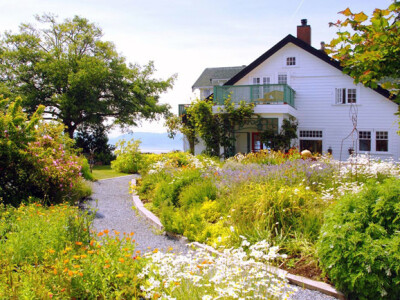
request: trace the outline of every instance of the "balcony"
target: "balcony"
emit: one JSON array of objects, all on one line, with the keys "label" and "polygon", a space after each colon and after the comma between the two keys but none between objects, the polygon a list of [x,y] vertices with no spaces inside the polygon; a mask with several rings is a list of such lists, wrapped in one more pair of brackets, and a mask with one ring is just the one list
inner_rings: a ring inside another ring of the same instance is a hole
[{"label": "balcony", "polygon": [[294,97],[295,92],[289,85],[285,84],[268,84],[264,85],[247,85],[225,86],[214,86],[214,98],[213,100],[216,105],[224,105],[224,101],[230,96],[232,102],[237,103],[244,100],[244,101],[253,103],[257,105],[279,105],[287,104],[294,108],[295,108]]}]

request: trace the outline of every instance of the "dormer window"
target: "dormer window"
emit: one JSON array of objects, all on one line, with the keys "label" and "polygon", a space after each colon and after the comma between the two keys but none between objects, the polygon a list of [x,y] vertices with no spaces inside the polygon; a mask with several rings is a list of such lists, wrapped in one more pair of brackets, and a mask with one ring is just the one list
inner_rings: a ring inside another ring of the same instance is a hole
[{"label": "dormer window", "polygon": [[289,66],[295,66],[296,64],[296,57],[287,57],[286,60],[286,65]]}]

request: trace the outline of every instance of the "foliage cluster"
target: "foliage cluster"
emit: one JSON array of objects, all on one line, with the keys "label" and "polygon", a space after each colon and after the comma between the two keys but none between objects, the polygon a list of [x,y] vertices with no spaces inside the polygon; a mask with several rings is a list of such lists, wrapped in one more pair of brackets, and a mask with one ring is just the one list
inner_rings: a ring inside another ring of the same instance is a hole
[{"label": "foliage cluster", "polygon": [[318,246],[319,257],[324,270],[339,289],[348,294],[351,298],[366,299],[376,298],[393,299],[398,299],[400,295],[400,179],[389,178],[379,184],[375,181],[366,182],[364,189],[359,194],[348,194],[339,200],[333,209],[326,212],[326,221],[322,228]]},{"label": "foliage cluster", "polygon": [[84,127],[79,129],[75,138],[76,143],[76,147],[82,149],[82,152],[92,165],[95,164],[110,165],[111,161],[117,159],[113,152],[116,148],[113,146],[108,144],[108,139],[106,129],[103,125],[98,125],[93,127]]},{"label": "foliage cluster", "polygon": [[90,194],[90,189],[84,185],[81,171],[87,174],[88,168],[81,169],[85,165],[83,158],[79,157],[73,146],[73,141],[63,133],[64,126],[53,123],[42,122],[42,114],[45,107],[39,107],[29,120],[21,105],[21,99],[11,102],[7,99],[0,101],[0,169],[3,174],[0,179],[0,198],[6,204],[18,205],[21,201],[26,200],[31,196],[53,203],[66,200],[74,201]]},{"label": "foliage cluster", "polygon": [[261,141],[271,149],[277,151],[285,151],[290,149],[292,145],[291,146],[291,141],[297,137],[297,133],[298,123],[294,117],[290,116],[289,119],[284,119],[280,131],[276,132],[272,130],[268,130],[264,131],[261,135]]},{"label": "foliage cluster", "polygon": [[[370,18],[362,12],[358,13],[354,13],[348,8],[340,12],[345,18],[329,25],[340,28],[336,38],[331,41],[327,50],[336,59],[338,59],[343,67],[343,71],[355,79],[356,84],[360,82],[369,87],[376,88],[381,84],[382,87],[391,91],[394,95],[398,96],[400,89],[400,72],[400,64],[398,59],[400,48],[400,39],[399,35],[400,25],[399,12],[400,14],[400,2],[395,1],[385,9],[380,9],[376,8]],[[349,26],[352,30],[346,30]]]},{"label": "foliage cluster", "polygon": [[139,148],[141,140],[131,140],[126,142],[125,140],[121,140],[116,143],[116,149],[115,151],[116,159],[111,162],[111,167],[118,172],[125,173],[137,173],[140,168],[142,161],[142,155]]},{"label": "foliage cluster", "polygon": [[[359,195],[372,179],[375,184],[400,175],[399,166],[392,162],[375,160],[365,156],[353,157],[346,163],[337,162],[330,157],[321,157],[316,160],[302,160],[296,150],[287,154],[271,151],[266,151],[258,154],[239,155],[226,161],[222,164],[216,164],[205,167],[154,164],[135,188],[141,198],[151,202],[146,205],[158,215],[167,230],[184,235],[190,239],[206,243],[213,246],[239,247],[243,236],[252,244],[264,239],[279,247],[289,255],[289,261],[285,263],[286,268],[308,265],[318,265],[317,244],[321,228],[324,223],[324,214],[348,195]],[[346,261],[347,252],[343,252],[341,257],[337,251],[335,258]]]},{"label": "foliage cluster", "polygon": [[214,298],[227,299],[238,297],[279,299],[290,295],[295,289],[287,284],[287,280],[270,275],[268,264],[283,257],[277,247],[272,247],[264,240],[251,246],[245,239],[239,249],[226,250],[223,255],[216,257],[205,251],[198,251],[183,255],[155,250],[142,253],[135,249],[134,233],[126,233],[103,231],[96,234],[88,230],[94,215],[85,213],[70,205],[59,205],[47,207],[34,203],[28,206],[22,205],[18,208],[0,206],[0,299],[47,299],[51,298],[64,299],[164,299],[210,299]]},{"label": "foliage cluster", "polygon": [[43,299],[54,298],[98,299],[119,298],[123,297],[128,298],[137,297],[140,292],[136,275],[144,263],[137,255],[133,238],[133,234],[124,235],[124,238],[110,238],[107,230],[98,234],[107,237],[98,242],[89,230],[89,226],[93,216],[82,212],[78,208],[68,205],[60,205],[44,207],[38,204],[32,204],[27,206],[22,205],[18,209],[10,207],[0,206],[0,299],[27,298],[31,299],[38,298]]},{"label": "foliage cluster", "polygon": [[6,92],[21,95],[24,101],[24,107],[30,113],[34,112],[39,105],[45,105],[47,115],[62,122],[66,127],[66,131],[72,139],[75,131],[80,126],[95,126],[103,123],[108,118],[112,118],[113,123],[123,126],[128,125],[135,125],[139,118],[153,119],[162,114],[168,114],[169,105],[159,103],[159,95],[172,86],[175,75],[165,80],[159,80],[152,77],[155,71],[154,64],[150,62],[144,66],[128,64],[123,56],[119,55],[113,43],[103,40],[103,31],[97,26],[86,19],[78,16],[60,22],[52,15],[37,16],[38,24],[22,24],[18,33],[5,32],[0,42],[0,77],[2,84],[1,88]]},{"label": "foliage cluster", "polygon": [[205,154],[212,156],[221,156],[220,147],[223,149],[222,157],[228,157],[232,156],[233,150],[233,146],[236,140],[234,132],[235,128],[239,126],[243,126],[247,120],[251,118],[254,114],[253,112],[254,104],[242,101],[237,104],[233,102],[229,98],[225,100],[224,106],[219,108],[218,112],[213,112],[213,101],[204,101],[198,100],[191,103],[186,109],[186,113],[182,121],[177,117],[171,117],[166,123],[171,137],[179,130],[187,137],[191,147],[191,152],[194,153],[194,146],[197,141],[197,136],[203,140],[206,146]]}]

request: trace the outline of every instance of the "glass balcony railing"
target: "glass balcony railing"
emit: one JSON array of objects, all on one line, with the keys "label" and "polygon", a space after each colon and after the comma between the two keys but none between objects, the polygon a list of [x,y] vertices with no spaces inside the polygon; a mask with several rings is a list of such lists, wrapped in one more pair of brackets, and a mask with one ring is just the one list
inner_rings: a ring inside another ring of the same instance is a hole
[{"label": "glass balcony railing", "polygon": [[224,86],[214,86],[214,91],[213,100],[215,104],[220,105],[224,105],[225,100],[230,97],[232,102],[237,103],[244,101],[253,103],[257,105],[260,104],[286,104],[290,105],[295,108],[294,97],[295,92],[289,85],[285,84],[268,84],[264,85],[246,85]]}]

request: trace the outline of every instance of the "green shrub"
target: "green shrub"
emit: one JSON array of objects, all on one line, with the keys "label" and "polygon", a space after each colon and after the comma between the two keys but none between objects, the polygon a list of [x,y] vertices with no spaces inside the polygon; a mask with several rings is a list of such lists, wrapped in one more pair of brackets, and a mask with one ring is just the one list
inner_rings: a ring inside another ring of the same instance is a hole
[{"label": "green shrub", "polygon": [[42,262],[48,250],[61,251],[69,244],[84,240],[90,240],[89,229],[91,218],[87,214],[79,212],[78,208],[63,204],[46,208],[37,203],[26,205],[22,205],[18,208],[8,207],[0,210],[0,251],[2,258],[7,259],[10,263],[19,265],[24,263],[37,264]]},{"label": "green shrub", "polygon": [[155,189],[154,199],[153,202],[154,206],[171,205],[175,207],[180,207],[179,197],[183,188],[193,183],[194,182],[204,180],[201,176],[201,171],[194,169],[184,169],[179,174],[175,174],[171,181],[163,181],[158,184]]},{"label": "green shrub", "polygon": [[131,174],[133,173],[137,173],[142,163],[142,155],[139,148],[141,142],[140,140],[136,140],[131,139],[131,140],[127,142],[124,139],[116,143],[116,148],[115,153],[117,157],[116,160],[112,161],[111,164],[111,168],[119,172]]},{"label": "green shrub", "polygon": [[187,186],[183,188],[179,196],[179,205],[185,207],[189,207],[197,203],[201,203],[208,200],[215,200],[217,195],[217,189],[215,183],[212,182],[211,179],[205,179],[203,178],[200,182],[196,181]]},{"label": "green shrub", "polygon": [[101,238],[98,242],[89,230],[89,225],[94,215],[83,214],[78,208],[67,205],[59,205],[47,207],[34,203],[27,206],[22,205],[17,209],[0,205],[0,299],[135,299],[142,298],[140,287],[145,282],[136,276],[148,261],[136,252],[133,233],[124,234],[123,238],[108,236],[108,229],[98,233]]},{"label": "green shrub", "polygon": [[348,294],[351,298],[368,299],[380,298],[391,299],[400,299],[400,179],[387,179],[381,185],[374,181],[370,181],[359,194],[349,194],[338,200],[334,207],[326,213],[326,220],[321,232],[318,243],[318,252],[321,264],[324,270],[335,284],[337,288]]},{"label": "green shrub", "polygon": [[82,165],[81,172],[84,179],[92,181],[94,180],[94,177],[91,171],[90,170],[90,166],[88,160],[86,158],[82,158]]},{"label": "green shrub", "polygon": [[75,186],[81,182],[82,158],[78,157],[77,153],[73,146],[74,142],[64,132],[63,124],[44,122],[41,116],[45,108],[41,106],[29,119],[21,106],[21,98],[13,102],[6,100],[0,100],[0,173],[0,199],[6,204],[18,206],[23,199],[27,199],[32,196],[50,203],[58,203],[66,200],[75,201],[72,195],[76,195]]}]

